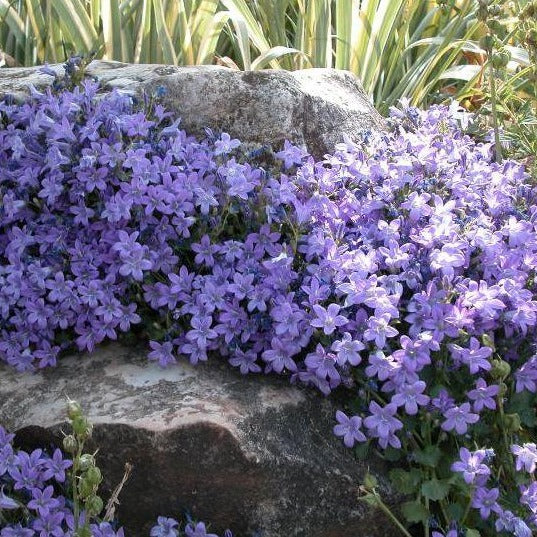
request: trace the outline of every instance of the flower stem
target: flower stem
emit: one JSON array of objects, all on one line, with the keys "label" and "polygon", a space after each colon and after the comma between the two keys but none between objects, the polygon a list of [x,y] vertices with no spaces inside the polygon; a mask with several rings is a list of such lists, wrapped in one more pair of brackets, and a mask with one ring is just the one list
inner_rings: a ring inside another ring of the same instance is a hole
[{"label": "flower stem", "polygon": [[376,497],[377,505],[390,519],[397,527],[405,537],[413,537],[406,529],[396,516],[392,512],[388,506],[383,502],[380,496],[375,490],[373,493]]}]

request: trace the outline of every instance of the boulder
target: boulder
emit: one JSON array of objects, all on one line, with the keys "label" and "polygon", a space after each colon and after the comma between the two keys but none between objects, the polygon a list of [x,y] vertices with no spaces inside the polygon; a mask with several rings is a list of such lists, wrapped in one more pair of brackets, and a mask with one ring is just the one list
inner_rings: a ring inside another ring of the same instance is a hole
[{"label": "boulder", "polygon": [[[367,131],[377,131],[385,128],[385,121],[371,104],[358,79],[351,72],[318,68],[295,71],[271,70],[241,72],[218,66],[181,67],[157,65],[127,64],[109,61],[92,61],[86,72],[101,82],[105,88],[116,88],[139,96],[144,91],[151,95],[158,95],[166,107],[182,119],[182,126],[191,134],[202,134],[207,127],[217,131],[225,131],[244,142],[266,144],[278,149],[286,139],[303,146],[319,158],[334,148],[335,144],[342,141],[344,134],[355,140]],[[30,85],[41,88],[51,84],[54,78],[42,72],[39,67],[29,68],[6,68],[0,70],[0,97],[9,94],[19,97],[27,93]],[[52,69],[60,75],[63,71],[63,65],[52,65]]]},{"label": "boulder", "polygon": [[20,374],[0,363],[0,424],[17,433],[17,442],[26,448],[60,443],[65,425],[66,397],[77,400],[95,426],[90,449],[99,448],[97,459],[106,479],[102,490],[105,500],[121,479],[126,461],[135,467],[120,496],[119,517],[125,527],[127,536],[145,536],[158,515],[180,517],[186,510],[199,520],[210,522],[212,530],[220,532],[229,527],[236,536],[258,535],[266,537],[377,537],[393,535],[395,530],[381,513],[357,499],[359,486],[368,468],[377,478],[387,503],[397,500],[388,487],[384,465],[373,458],[359,463],[332,433],[336,405],[313,390],[292,386],[283,378],[260,376],[242,376],[227,364],[217,360],[196,366],[182,362],[165,370],[148,361],[145,352],[115,344],[104,345],[91,356],[72,355],[61,360],[58,366],[35,373]]}]

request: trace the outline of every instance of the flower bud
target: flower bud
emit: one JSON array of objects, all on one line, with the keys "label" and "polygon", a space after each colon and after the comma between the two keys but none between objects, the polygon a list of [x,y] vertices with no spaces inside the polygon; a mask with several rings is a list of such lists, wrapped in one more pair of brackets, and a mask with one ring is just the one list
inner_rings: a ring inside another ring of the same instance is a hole
[{"label": "flower bud", "polygon": [[63,442],[63,447],[64,451],[68,453],[73,454],[75,453],[78,447],[78,444],[76,438],[72,435],[68,435],[64,437]]},{"label": "flower bud", "polygon": [[502,25],[498,20],[494,19],[487,20],[487,24],[489,28],[493,33],[498,34],[502,31]]},{"label": "flower bud", "polygon": [[92,533],[90,528],[87,526],[83,526],[78,528],[75,534],[76,537],[92,537]]},{"label": "flower bud", "polygon": [[84,416],[78,416],[73,420],[72,425],[75,435],[83,439],[86,439],[90,437],[92,432],[93,427]]},{"label": "flower bud", "polygon": [[364,478],[364,485],[368,490],[372,490],[378,486],[378,480],[372,475],[368,473],[367,473]]},{"label": "flower bud", "polygon": [[91,484],[95,486],[99,484],[102,480],[102,475],[100,470],[98,467],[92,466],[87,471],[85,475],[85,479],[87,479]]},{"label": "flower bud", "polygon": [[489,34],[487,34],[480,39],[479,44],[481,48],[487,51],[491,51],[494,46],[495,41],[493,36]]},{"label": "flower bud", "polygon": [[505,427],[507,431],[512,433],[517,432],[521,429],[521,423],[520,416],[516,413],[511,414],[506,414],[504,421]]},{"label": "flower bud", "polygon": [[500,69],[506,66],[510,59],[510,55],[508,52],[504,51],[500,51],[495,53],[494,53],[491,58],[493,67],[497,69]]},{"label": "flower bud", "polygon": [[92,495],[86,500],[85,504],[86,510],[90,516],[98,516],[104,508],[103,501],[100,497],[96,495]]},{"label": "flower bud", "polygon": [[490,373],[493,379],[497,380],[506,378],[511,372],[511,368],[509,364],[505,361],[497,359],[491,360],[492,366]]},{"label": "flower bud", "polygon": [[93,483],[92,483],[84,477],[79,482],[78,487],[79,495],[83,498],[87,498],[93,494],[95,490],[95,487]]},{"label": "flower bud", "polygon": [[69,418],[69,419],[73,420],[81,416],[82,414],[82,410],[80,405],[78,402],[69,400],[67,406],[67,414]]},{"label": "flower bud", "polygon": [[494,339],[490,336],[487,334],[483,334],[481,340],[482,338],[482,345],[491,348],[494,352],[495,350]]},{"label": "flower bud", "polygon": [[92,454],[83,454],[80,458],[79,463],[79,467],[81,471],[85,471],[94,466],[95,466],[95,460]]}]

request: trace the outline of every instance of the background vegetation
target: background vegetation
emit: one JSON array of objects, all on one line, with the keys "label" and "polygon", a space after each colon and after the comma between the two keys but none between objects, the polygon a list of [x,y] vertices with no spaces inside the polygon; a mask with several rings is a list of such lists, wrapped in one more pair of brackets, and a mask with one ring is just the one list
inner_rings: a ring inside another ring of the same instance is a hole
[{"label": "background vegetation", "polygon": [[[480,1],[474,0],[121,0],[0,0],[0,48],[19,66],[63,61],[71,54],[95,53],[97,57],[128,62],[161,63],[187,65],[219,63],[241,69],[327,67],[352,70],[359,77],[378,108],[384,112],[402,97],[408,97],[414,105],[424,106],[450,96],[466,96],[469,107],[481,103],[488,52],[479,43],[487,28],[477,15]],[[517,16],[532,2],[515,0],[510,2],[494,2],[501,7],[500,28],[511,55],[506,69],[512,74],[529,66],[529,56],[524,47]],[[508,89],[519,90],[528,80],[521,75]],[[534,19],[525,22],[526,30],[535,29]]]}]

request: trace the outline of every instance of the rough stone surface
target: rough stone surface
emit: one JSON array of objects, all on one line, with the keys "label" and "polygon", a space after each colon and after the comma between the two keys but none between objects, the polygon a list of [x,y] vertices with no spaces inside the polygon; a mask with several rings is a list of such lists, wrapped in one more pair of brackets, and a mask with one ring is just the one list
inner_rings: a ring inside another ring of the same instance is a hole
[{"label": "rough stone surface", "polygon": [[145,352],[110,343],[89,357],[73,356],[62,359],[58,367],[33,374],[19,374],[0,364],[0,424],[17,433],[18,443],[27,448],[60,442],[65,423],[65,397],[78,400],[95,426],[91,448],[99,447],[98,462],[106,478],[104,485],[105,498],[121,479],[124,463],[129,460],[134,466],[133,474],[122,492],[119,513],[129,536],[147,536],[149,528],[159,514],[180,516],[186,509],[199,519],[210,521],[215,532],[230,527],[239,536],[253,535],[256,530],[264,537],[381,537],[394,535],[394,530],[382,515],[357,499],[357,489],[368,467],[378,476],[387,501],[395,501],[384,479],[385,469],[375,459],[359,464],[331,432],[336,407],[333,402],[314,392],[289,385],[285,379],[253,376],[243,377],[226,364],[215,361],[195,367],[182,363],[164,370],[147,361]]},{"label": "rough stone surface", "polygon": [[[166,89],[162,99],[167,108],[181,117],[183,128],[194,134],[202,134],[205,127],[225,131],[245,142],[257,142],[279,148],[285,139],[305,145],[312,154],[321,157],[343,139],[344,134],[355,140],[363,130],[380,130],[385,128],[384,120],[370,103],[357,78],[350,72],[319,68],[296,71],[267,70],[254,72],[241,72],[218,66],[181,67],[158,65],[139,65],[105,61],[93,61],[88,68],[88,74],[97,78],[107,88],[116,88],[137,95],[145,90],[151,94],[159,87]],[[41,89],[52,82],[52,77],[41,72],[38,68],[0,68],[0,97],[8,93],[19,97],[27,93],[30,84]],[[54,65],[53,69],[59,73],[63,72],[62,65]]]}]

